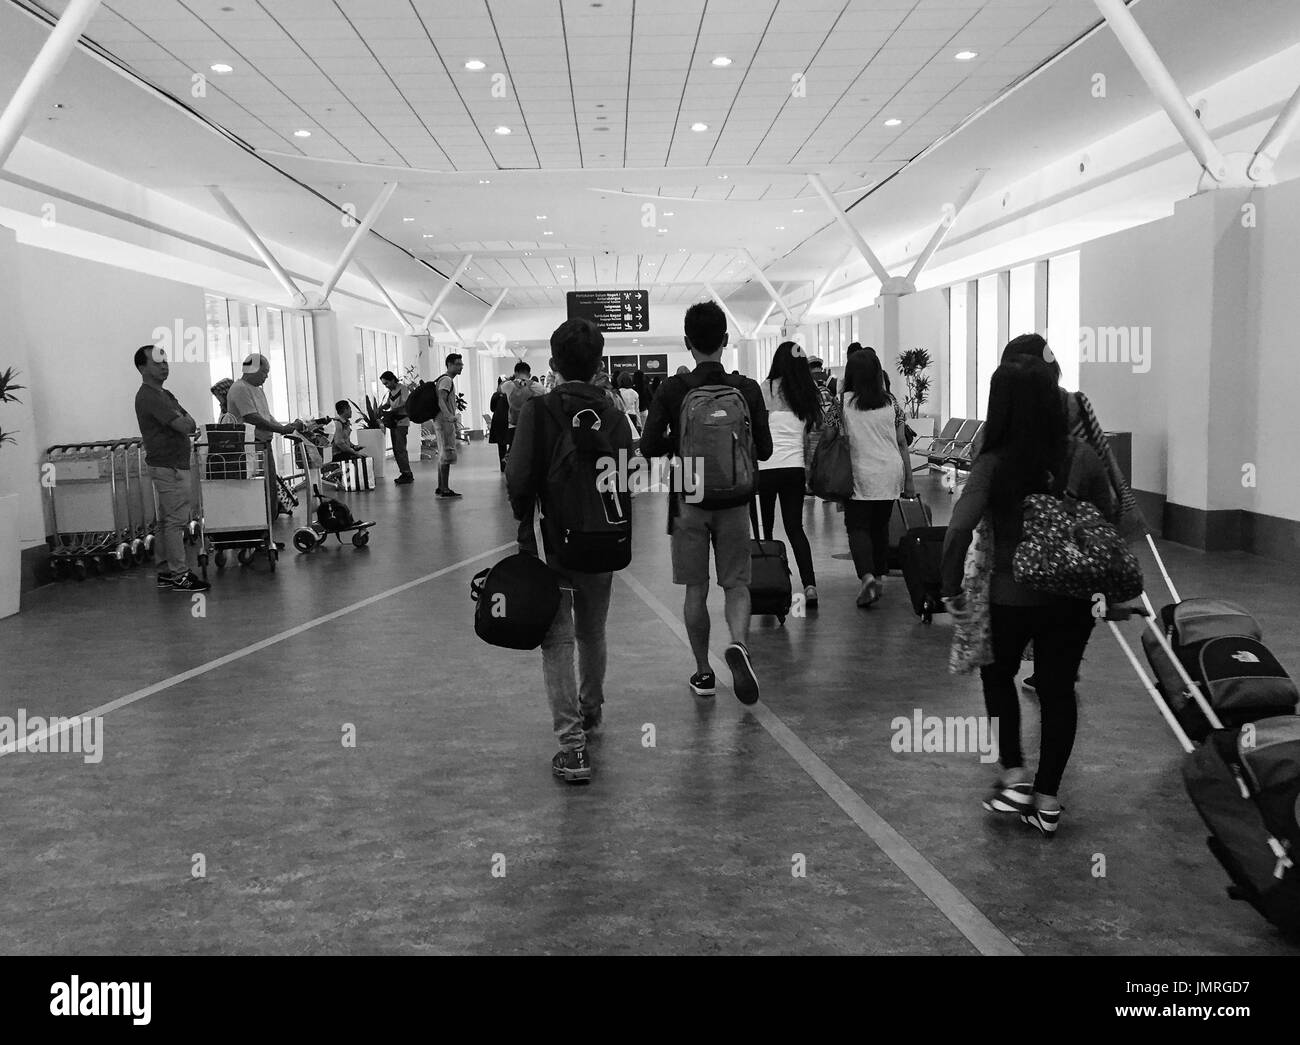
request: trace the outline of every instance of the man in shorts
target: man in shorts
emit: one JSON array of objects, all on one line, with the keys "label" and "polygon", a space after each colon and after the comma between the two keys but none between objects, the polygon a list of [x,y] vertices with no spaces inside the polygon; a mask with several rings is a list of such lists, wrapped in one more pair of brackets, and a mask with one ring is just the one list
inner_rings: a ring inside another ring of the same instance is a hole
[{"label": "man in shorts", "polygon": [[457,458],[456,435],[456,419],[458,410],[454,379],[463,371],[463,360],[461,354],[453,353],[446,357],[446,372],[434,381],[439,400],[439,412],[434,421],[438,450],[438,484],[434,494],[441,498],[461,498],[461,494],[451,489],[449,485],[450,468]]},{"label": "man in shorts", "polygon": [[[718,585],[724,590],[725,614],[731,639],[724,656],[733,674],[733,689],[742,703],[753,704],[759,699],[759,689],[746,644],[750,619],[749,581],[751,564],[749,510],[752,493],[735,503],[703,508],[679,491],[670,494],[670,526],[674,583],[685,586],[684,619],[697,670],[688,683],[697,696],[712,696],[716,691],[716,679],[709,662],[710,621],[707,604],[710,549],[716,566]],[[680,454],[680,418],[685,397],[692,389],[705,385],[725,385],[738,389],[748,405],[755,462],[769,459],[772,453],[772,440],[762,393],[757,383],[746,377],[727,373],[720,360],[728,339],[726,316],[714,301],[693,305],[685,314],[684,340],[698,366],[687,375],[674,375],[663,382],[650,407],[639,449],[646,458]]]}]

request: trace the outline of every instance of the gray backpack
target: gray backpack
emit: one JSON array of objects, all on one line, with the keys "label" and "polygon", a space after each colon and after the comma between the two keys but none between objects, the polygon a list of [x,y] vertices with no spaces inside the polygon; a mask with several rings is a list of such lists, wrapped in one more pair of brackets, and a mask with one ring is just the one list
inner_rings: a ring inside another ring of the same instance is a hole
[{"label": "gray backpack", "polygon": [[744,504],[753,496],[756,486],[756,463],[749,406],[741,390],[729,385],[712,384],[693,388],[685,395],[679,419],[679,450],[685,475],[694,478],[685,480],[683,488],[701,491],[699,506],[706,509],[731,507]]}]

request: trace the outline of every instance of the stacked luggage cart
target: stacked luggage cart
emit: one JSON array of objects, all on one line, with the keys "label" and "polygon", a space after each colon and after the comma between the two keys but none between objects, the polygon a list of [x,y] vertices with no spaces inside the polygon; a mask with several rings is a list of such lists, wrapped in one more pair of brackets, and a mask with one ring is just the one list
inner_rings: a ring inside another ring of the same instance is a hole
[{"label": "stacked luggage cart", "polygon": [[152,485],[148,477],[142,441],[138,437],[49,446],[43,457],[41,468],[50,572],[55,579],[77,579],[139,565],[152,556],[158,517]]},{"label": "stacked luggage cart", "polygon": [[273,482],[274,472],[267,457],[272,452],[268,445],[256,443],[252,425],[204,425],[196,442],[193,472],[198,478],[198,563],[205,579],[209,560],[220,570],[226,565],[228,554],[233,551],[242,566],[251,563],[260,551],[266,554],[271,570],[275,570],[279,550],[272,531],[279,491]]}]

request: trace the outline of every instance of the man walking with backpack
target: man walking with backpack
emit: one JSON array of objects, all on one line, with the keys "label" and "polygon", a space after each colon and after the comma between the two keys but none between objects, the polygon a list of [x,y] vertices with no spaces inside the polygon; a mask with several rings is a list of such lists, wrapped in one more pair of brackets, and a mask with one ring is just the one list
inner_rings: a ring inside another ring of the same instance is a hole
[{"label": "man walking with backpack", "polygon": [[[698,365],[690,374],[667,378],[651,405],[639,448],[647,459],[665,455],[679,456],[682,475],[670,497],[669,531],[672,537],[673,583],[685,586],[684,619],[697,669],[688,684],[697,696],[713,696],[717,683],[709,662],[710,620],[707,605],[710,546],[725,599],[725,614],[731,639],[724,656],[733,674],[733,689],[743,704],[756,703],[760,690],[747,647],[750,607],[751,562],[749,508],[757,486],[757,463],[772,456],[772,440],[761,389],[751,378],[727,374],[720,360],[728,339],[725,314],[715,301],[691,305],[684,318],[685,343]],[[698,503],[689,503],[684,491],[691,491]]]},{"label": "man walking with backpack", "polygon": [[532,524],[535,507],[540,501],[542,538],[547,563],[560,575],[561,599],[557,615],[542,645],[544,679],[560,749],[552,761],[552,773],[570,783],[588,782],[592,773],[586,737],[602,723],[607,652],[605,631],[614,571],[625,567],[631,559],[631,501],[626,482],[610,482],[611,470],[630,455],[633,434],[624,414],[592,380],[600,369],[604,340],[598,328],[586,319],[571,319],[552,333],[551,345],[560,382],[553,392],[523,402],[506,470],[507,491],[519,528],[520,552],[538,554]]}]

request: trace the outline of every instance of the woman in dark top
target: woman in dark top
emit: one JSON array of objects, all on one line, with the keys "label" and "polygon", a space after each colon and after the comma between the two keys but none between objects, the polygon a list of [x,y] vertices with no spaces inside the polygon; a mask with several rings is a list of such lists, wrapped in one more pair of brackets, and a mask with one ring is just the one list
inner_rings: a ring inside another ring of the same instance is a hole
[{"label": "woman in dark top", "polygon": [[[1110,522],[1115,520],[1116,506],[1102,462],[1087,444],[1068,435],[1067,420],[1053,370],[1041,360],[1021,356],[1003,363],[992,376],[984,441],[948,528],[943,551],[941,593],[955,619],[964,620],[969,612],[962,589],[965,557],[977,524],[988,516],[993,534],[993,560],[989,594],[993,663],[980,669],[988,717],[997,720],[1002,776],[983,804],[990,811],[1013,813],[1048,837],[1054,833],[1060,818],[1059,786],[1073,746],[1077,725],[1074,683],[1094,622],[1089,601],[1054,596],[1017,584],[1012,574],[1012,562],[1023,533],[1023,499],[1034,493],[1060,493],[1066,481],[1074,495],[1095,505]],[[1034,641],[1036,683],[1041,715],[1040,759],[1036,776],[1025,768],[1020,742],[1020,707],[1015,682],[1025,644]]]},{"label": "woman in dark top", "polygon": [[508,397],[502,389],[504,378],[498,378],[497,387],[490,400],[489,405],[491,420],[489,431],[489,442],[497,445],[501,473],[505,473],[506,458],[509,447],[509,425],[508,421],[509,405]]}]

